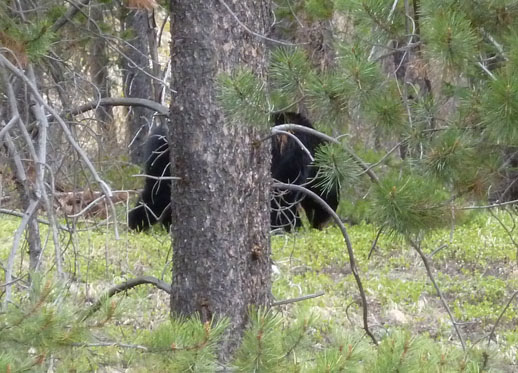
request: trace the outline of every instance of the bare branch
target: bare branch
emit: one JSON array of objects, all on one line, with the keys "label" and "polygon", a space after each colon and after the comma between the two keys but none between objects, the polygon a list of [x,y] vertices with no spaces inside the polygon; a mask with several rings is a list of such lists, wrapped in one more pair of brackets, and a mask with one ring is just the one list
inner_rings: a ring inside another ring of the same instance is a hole
[{"label": "bare branch", "polygon": [[135,174],[130,176],[135,177],[143,177],[155,180],[181,180],[181,177],[171,176],[156,176],[145,174]]},{"label": "bare branch", "polygon": [[[59,278],[63,277],[62,261],[61,252],[61,247],[58,236],[58,224],[55,218],[50,200],[45,187],[45,167],[47,160],[47,136],[48,122],[46,118],[41,104],[31,105],[32,112],[39,123],[38,140],[38,154],[33,158],[36,165],[36,185],[39,190],[39,194],[45,207],[50,224],[55,253],[56,271]],[[36,87],[36,79],[31,64],[28,69],[29,78]],[[27,139],[29,147],[32,148],[31,140],[24,126],[22,131]],[[38,268],[43,254],[43,250],[41,250],[36,268]]]},{"label": "bare branch", "polygon": [[123,348],[136,349],[144,351],[149,351],[149,348],[145,346],[139,345],[127,344],[116,342],[97,342],[93,343],[72,343],[71,346],[78,347],[116,347]]},{"label": "bare branch", "polygon": [[[100,186],[106,196],[111,198],[112,194],[110,187],[101,179],[86,153],[76,141],[72,133],[66,124],[56,111],[49,105],[45,101],[41,96],[37,88],[25,75],[25,74],[2,55],[0,53],[0,63],[8,69],[25,83],[33,95],[34,99],[40,104],[45,107],[48,112],[51,113],[60,125],[66,137],[69,142],[79,155],[90,171],[95,180]],[[110,198],[107,198],[112,212],[112,216],[115,222],[116,223],[116,213],[114,205]],[[115,238],[119,239],[117,224],[114,225]]]},{"label": "bare branch", "polygon": [[463,336],[458,328],[458,324],[453,315],[438,285],[435,280],[428,258],[423,252],[420,247],[418,243],[413,241],[409,236],[407,239],[413,248],[417,251],[420,256],[422,260],[429,278],[433,285],[452,323],[452,325],[458,337],[462,347],[465,352],[466,347]]},{"label": "bare branch", "polygon": [[461,210],[467,210],[486,209],[490,209],[505,206],[513,205],[518,204],[518,200],[511,200],[513,201],[508,201],[504,202],[496,203],[490,205],[472,206],[461,207],[457,207],[454,209]]},{"label": "bare branch", "polygon": [[382,226],[378,231],[376,236],[371,246],[371,248],[368,255],[367,259],[370,260],[371,256],[375,249],[378,241],[384,229],[384,226]]},{"label": "bare branch", "polygon": [[273,126],[272,130],[272,134],[274,135],[281,134],[286,135],[293,139],[295,141],[296,141],[300,148],[307,154],[311,161],[311,162],[315,161],[311,153],[298,137],[291,133],[287,131],[280,130]]},{"label": "bare branch", "polygon": [[121,284],[115,286],[111,288],[92,306],[90,308],[82,319],[85,320],[98,310],[106,299],[111,297],[116,294],[130,289],[137,286],[144,284],[151,284],[169,294],[171,293],[171,286],[163,281],[156,278],[152,276],[141,276],[127,281]]},{"label": "bare branch", "polygon": [[61,17],[51,26],[50,31],[52,32],[56,32],[68,22],[79,12],[81,8],[87,5],[91,1],[89,0],[82,0],[77,3],[73,2],[75,1],[70,1],[71,5],[63,16]]},{"label": "bare branch", "polygon": [[488,348],[494,335],[494,333],[502,318],[508,308],[513,300],[518,296],[518,291],[515,291],[510,298],[501,312],[497,320],[493,326],[489,334],[488,339]]},{"label": "bare branch", "polygon": [[16,114],[12,116],[11,120],[6,124],[5,125],[2,123],[5,123],[3,120],[1,124],[5,126],[0,130],[0,141],[2,141],[3,136],[8,132],[10,128],[14,126],[18,121],[20,118],[19,114],[17,112]]},{"label": "bare branch", "polygon": [[[488,210],[491,215],[500,225],[505,231],[512,243],[516,250],[517,256],[518,254],[518,242],[514,239],[515,234],[512,232],[515,230],[516,226],[514,225],[510,228],[508,228],[506,224],[496,215],[492,209]],[[518,262],[518,255],[516,259]],[[513,222],[514,224],[514,219]]]},{"label": "bare branch", "polygon": [[347,145],[342,143],[336,139],[321,132],[311,128],[296,124],[281,124],[274,127],[278,130],[285,130],[283,131],[295,130],[313,135],[328,142],[342,146],[344,149],[364,171],[370,178],[374,183],[379,184],[379,179],[369,166],[351,149]]},{"label": "bare branch", "polygon": [[[351,270],[355,279],[361,297],[363,314],[363,327],[366,333],[376,345],[378,343],[375,337],[370,330],[368,324],[368,307],[365,293],[361,279],[359,275],[354,253],[351,242],[346,229],[340,218],[332,208],[319,196],[315,193],[302,186],[291,184],[277,182],[272,184],[273,188],[285,189],[304,193],[308,197],[312,198],[323,208],[330,214],[335,222],[339,227],[342,233],[347,249]],[[307,127],[299,126],[305,128]]]},{"label": "bare branch", "polygon": [[63,113],[62,116],[75,116],[91,110],[97,109],[100,106],[142,106],[148,108],[157,112],[163,115],[169,115],[169,109],[163,105],[151,100],[140,98],[121,97],[117,98],[107,97],[87,103],[77,108]]},{"label": "bare branch", "polygon": [[279,306],[289,304],[306,300],[318,297],[325,295],[325,291],[321,291],[316,293],[303,296],[279,301],[272,302],[269,306]]},{"label": "bare branch", "polygon": [[[0,214],[10,215],[13,216],[23,218],[27,215],[26,214],[16,211],[11,210],[3,209],[0,208]],[[42,219],[36,218],[38,219],[36,219],[38,223],[50,226],[51,224],[50,222]],[[67,232],[71,232],[73,231],[69,228],[63,225],[58,225],[59,229]]]}]

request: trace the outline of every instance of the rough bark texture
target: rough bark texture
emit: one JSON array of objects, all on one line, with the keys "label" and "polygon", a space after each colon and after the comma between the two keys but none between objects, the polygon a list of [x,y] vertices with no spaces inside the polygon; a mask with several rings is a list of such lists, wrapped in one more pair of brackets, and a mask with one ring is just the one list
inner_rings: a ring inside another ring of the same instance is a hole
[{"label": "rough bark texture", "polygon": [[[95,86],[94,95],[95,99],[99,100],[103,98],[110,97],[109,61],[107,53],[107,47],[105,38],[101,36],[95,38],[91,41],[89,55],[89,70],[92,81]],[[113,119],[113,112],[111,107],[105,107],[101,106],[96,109],[95,114],[100,129],[105,138],[110,136],[111,129],[111,137],[114,138],[114,130],[111,126]],[[93,21],[89,22],[98,24],[103,22],[103,13],[101,9],[97,7],[91,7],[91,14]],[[90,25],[93,31],[97,31],[94,25]]]},{"label": "rough bark texture", "polygon": [[[266,51],[262,40],[250,34],[239,24],[221,2],[200,0],[191,1],[171,0],[172,48],[172,86],[177,92],[172,102],[170,133],[172,174],[182,178],[172,184],[174,257],[171,306],[172,313],[187,315],[199,313],[203,320],[209,320],[213,315],[230,317],[231,325],[221,347],[220,358],[226,360],[239,342],[251,304],[266,305],[270,298],[269,193],[269,142],[258,143],[254,141],[264,135],[247,127],[246,122],[237,127],[227,124],[217,100],[217,75],[245,65],[260,74],[264,72],[266,61]],[[234,14],[253,31],[266,35],[270,22],[270,1],[240,0],[225,0]]]},{"label": "rough bark texture", "polygon": [[[124,92],[126,97],[131,97],[151,99],[154,97],[151,78],[148,74],[151,74],[150,53],[148,33],[151,32],[147,10],[142,9],[140,10],[131,10],[126,16],[124,20],[124,26],[126,30],[131,31],[133,37],[128,42],[129,46],[126,48],[125,53],[127,59],[123,57],[124,83]],[[128,114],[128,144],[130,144],[130,158],[133,163],[141,164],[144,160],[143,150],[144,144],[153,115],[153,111],[142,107],[133,107]]]}]

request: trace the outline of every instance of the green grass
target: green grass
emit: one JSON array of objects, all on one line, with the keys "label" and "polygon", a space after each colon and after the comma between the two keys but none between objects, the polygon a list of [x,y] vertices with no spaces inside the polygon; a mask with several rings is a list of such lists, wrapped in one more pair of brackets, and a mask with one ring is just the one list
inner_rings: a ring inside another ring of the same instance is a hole
[{"label": "green grass", "polygon": [[[428,254],[443,245],[431,259],[435,277],[469,345],[487,346],[487,336],[510,297],[518,288],[517,250],[498,221],[489,214],[472,214],[471,219],[453,230],[437,230],[423,240],[423,250]],[[394,330],[402,328],[414,336],[428,336],[444,346],[459,346],[449,320],[428,278],[420,257],[399,237],[382,235],[370,259],[367,259],[378,230],[371,224],[347,226],[368,301],[370,327],[378,338],[391,335]],[[300,309],[309,311],[318,319],[309,334],[313,344],[328,343],[334,330],[361,334],[361,304],[356,284],[351,272],[346,248],[339,229],[334,226],[321,231],[303,229],[293,234],[272,237],[273,260],[279,271],[274,276],[273,295],[278,300],[324,291],[326,295],[282,308],[287,319],[295,320]],[[69,276],[68,294],[74,303],[88,305],[113,285],[140,275],[151,275],[171,282],[170,239],[167,232],[159,229],[149,234],[135,234],[121,230],[120,239],[116,240],[112,229],[103,227],[78,232],[72,236],[60,232],[60,244],[64,249],[64,270]],[[169,300],[166,294],[150,286],[142,286],[112,298],[118,305],[117,316],[103,327],[101,334],[104,339],[122,341],[138,341],[169,318]],[[518,300],[514,299],[496,330],[491,357],[505,367],[518,365]],[[5,266],[20,219],[0,215],[0,262]],[[118,365],[122,359],[125,363],[138,361],[138,352],[103,347],[101,364]],[[41,225],[41,234],[46,243],[44,270],[52,275],[53,245],[46,227]],[[28,257],[25,244],[18,251],[15,268],[16,275],[26,272]],[[71,354],[81,366],[91,364],[90,352],[81,351]],[[512,217],[500,212],[497,217],[511,228]],[[17,288],[14,300],[22,298],[23,291]]]}]

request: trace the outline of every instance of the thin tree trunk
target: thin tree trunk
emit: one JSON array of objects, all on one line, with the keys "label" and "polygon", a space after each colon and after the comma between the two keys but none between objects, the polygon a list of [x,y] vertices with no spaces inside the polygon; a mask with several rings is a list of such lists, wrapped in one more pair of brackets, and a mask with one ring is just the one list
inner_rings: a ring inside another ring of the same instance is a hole
[{"label": "thin tree trunk", "polygon": [[[124,28],[132,33],[132,37],[125,49],[125,56],[122,63],[124,78],[124,92],[126,97],[152,99],[154,98],[151,75],[150,50],[149,39],[148,34],[153,31],[150,28],[148,11],[144,9],[134,9],[127,14],[124,20]],[[143,107],[132,107],[128,114],[128,144],[130,144],[130,158],[133,163],[140,164],[144,162],[143,147],[154,112]]]},{"label": "thin tree trunk", "polygon": [[209,2],[202,0],[187,1],[171,0],[172,56],[172,88],[177,91],[171,107],[170,143],[173,175],[182,178],[172,186],[174,257],[171,304],[173,314],[189,315],[199,313],[203,322],[215,317],[227,316],[232,322],[220,350],[220,360],[227,360],[237,346],[246,323],[250,304],[267,305],[270,299],[269,191],[270,182],[269,167],[270,151],[268,142],[256,143],[262,134],[243,123],[234,127],[227,123],[217,101],[217,75],[229,72],[243,64],[260,74],[264,72],[266,61],[264,41],[250,34],[236,22],[234,15],[252,31],[265,35],[270,24],[270,1],[238,0]]},{"label": "thin tree trunk", "polygon": [[[95,86],[94,97],[98,100],[103,98],[110,97],[110,82],[108,73],[109,61],[107,50],[106,40],[102,36],[98,36],[90,43],[89,59],[90,75]],[[112,107],[106,107],[100,106],[95,110],[95,115],[98,122],[98,126],[104,139],[109,138],[115,138],[114,134],[114,130],[111,126],[113,119]],[[90,10],[92,20],[89,25],[95,33],[100,32],[95,25],[103,22],[103,16],[102,9],[94,5]],[[110,137],[110,130],[112,134]]]},{"label": "thin tree trunk", "polygon": [[[22,84],[16,80],[12,85],[3,66],[0,66],[0,78],[1,86],[6,94],[6,100],[0,102],[1,108],[0,113],[2,118],[9,118],[18,117],[18,129],[13,129],[17,137],[22,138],[21,131],[21,126],[25,126],[33,118],[28,109],[29,105],[29,98]],[[11,167],[15,180],[20,200],[20,204],[23,210],[27,211],[30,206],[35,206],[38,202],[34,192],[34,181],[35,169],[33,165],[27,166],[23,164],[22,159],[30,159],[30,155],[20,154],[24,152],[24,147],[21,140],[16,145],[12,139],[8,149],[8,153]],[[39,259],[41,255],[41,244],[38,224],[36,220],[37,216],[33,213],[29,215],[27,225],[27,240],[29,248],[29,266],[31,270],[36,270]],[[31,175],[26,174],[31,171]]]}]

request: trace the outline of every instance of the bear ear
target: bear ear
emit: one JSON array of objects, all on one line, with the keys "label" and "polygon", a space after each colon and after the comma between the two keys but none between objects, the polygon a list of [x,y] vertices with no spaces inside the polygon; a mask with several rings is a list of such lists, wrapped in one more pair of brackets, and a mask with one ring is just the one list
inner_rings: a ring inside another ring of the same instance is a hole
[{"label": "bear ear", "polygon": [[271,120],[274,124],[275,125],[285,124],[286,122],[286,117],[285,112],[280,112],[276,113],[272,113],[271,116]]},{"label": "bear ear", "polygon": [[296,112],[291,112],[285,111],[283,112],[272,113],[271,116],[274,125],[289,124],[296,124],[311,128],[313,128],[311,123],[305,116],[301,114]]}]

